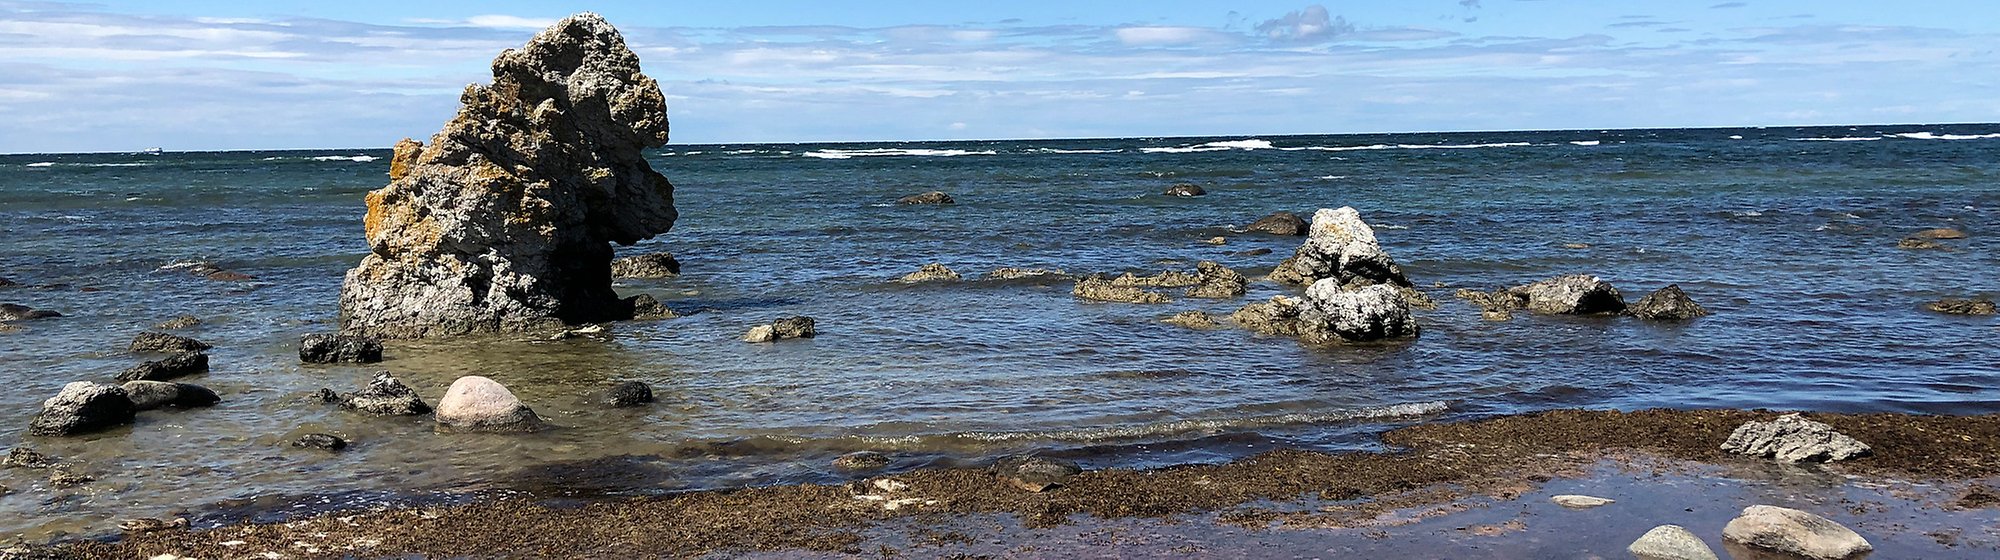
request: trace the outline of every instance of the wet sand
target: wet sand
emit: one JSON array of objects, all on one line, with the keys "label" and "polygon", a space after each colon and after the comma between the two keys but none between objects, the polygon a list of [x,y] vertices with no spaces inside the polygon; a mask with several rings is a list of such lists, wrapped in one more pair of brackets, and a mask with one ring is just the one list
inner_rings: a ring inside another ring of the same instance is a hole
[{"label": "wet sand", "polygon": [[[878,475],[842,485],[797,485],[579,502],[516,496],[459,505],[326,514],[287,522],[133,534],[113,540],[67,542],[45,552],[75,558],[145,558],[163,554],[203,558],[257,557],[271,551],[286,557],[654,557],[751,556],[781,558],[857,555],[871,557],[1280,557],[1625,558],[1624,546],[1655,524],[1684,524],[1721,552],[1720,526],[1744,506],[1759,502],[1813,511],[1854,528],[1878,547],[1875,558],[1993,557],[2000,549],[2000,415],[1808,414],[1874,447],[1874,455],[1830,465],[1792,466],[1726,455],[1718,447],[1743,421],[1775,418],[1776,412],[1724,410],[1631,412],[1564,410],[1470,422],[1411,426],[1383,434],[1390,452],[1329,454],[1285,449],[1219,465],[1185,465],[1145,471],[1106,469],[1086,472],[1043,494],[1019,490],[978,469],[932,469]],[[1565,510],[1546,499],[1564,492],[1615,498],[1620,502],[1591,510]]]}]

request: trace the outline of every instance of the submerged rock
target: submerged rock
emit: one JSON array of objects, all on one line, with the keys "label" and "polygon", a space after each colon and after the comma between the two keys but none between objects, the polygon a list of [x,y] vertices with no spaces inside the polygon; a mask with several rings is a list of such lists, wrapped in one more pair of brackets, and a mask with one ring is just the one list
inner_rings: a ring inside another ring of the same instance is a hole
[{"label": "submerged rock", "polygon": [[1750,421],[1734,430],[1721,448],[1731,453],[1770,458],[1785,462],[1830,462],[1866,455],[1872,451],[1868,445],[1836,431],[1827,424],[1805,419],[1797,413],[1790,413],[1767,422]]},{"label": "submerged rock", "polygon": [[1165,323],[1192,329],[1202,330],[1215,329],[1221,327],[1206,313],[1195,309],[1178,313],[1160,320]]},{"label": "submerged rock", "polygon": [[624,319],[626,309],[611,287],[612,243],[629,245],[668,231],[676,220],[671,184],[648,165],[643,150],[663,145],[669,137],[665,101],[657,83],[640,72],[639,61],[612,26],[596,14],[583,13],[561,20],[518,49],[505,50],[492,62],[493,84],[469,86],[461,96],[462,108],[426,146],[407,140],[396,145],[389,186],[368,193],[365,232],[371,252],[346,276],[341,295],[341,326],[348,331],[396,339],[490,331],[544,331],[559,325]]},{"label": "submerged rock", "polygon": [[481,376],[465,376],[456,379],[440,400],[435,412],[438,430],[448,432],[531,432],[542,428],[541,419],[505,387],[492,379]]},{"label": "submerged rock", "polygon": [[633,407],[653,402],[655,398],[652,389],[645,383],[637,381],[623,381],[614,385],[608,394],[608,400],[613,407]]},{"label": "submerged rock", "polygon": [[1700,538],[1683,527],[1676,525],[1661,525],[1650,530],[1627,547],[1628,552],[1641,560],[1720,560],[1711,548]]},{"label": "submerged rock", "polygon": [[1073,296],[1081,299],[1110,302],[1151,304],[1166,303],[1172,301],[1167,296],[1142,289],[1132,285],[1118,285],[1113,282],[1097,278],[1086,278],[1078,281],[1072,291]]},{"label": "submerged rock", "polygon": [[1172,186],[1161,193],[1166,196],[1185,197],[1197,197],[1206,195],[1206,191],[1201,187],[1197,185],[1188,183],[1180,183]]},{"label": "submerged rock", "polygon": [[306,363],[374,363],[382,361],[383,345],[378,339],[354,334],[333,334],[321,333],[302,336],[298,353],[300,360]]},{"label": "submerged rock", "polygon": [[1898,242],[1898,247],[1904,249],[1921,250],[1942,249],[1946,246],[1931,239],[1917,238],[1912,237],[1903,239]]},{"label": "submerged rock", "polygon": [[1958,299],[1946,298],[1925,304],[1925,308],[1931,311],[1948,314],[1963,315],[1992,315],[1996,313],[1996,303],[1990,300],[1978,299]]},{"label": "submerged rock", "polygon": [[222,399],[210,389],[196,385],[158,381],[137,380],[126,382],[121,386],[138,412],[165,407],[193,408],[213,406]]},{"label": "submerged rock", "polygon": [[1083,470],[1072,461],[1039,456],[1028,455],[1003,458],[990,469],[1001,480],[1019,488],[1032,492],[1041,492],[1061,484]]},{"label": "submerged rock", "polygon": [[338,404],[343,408],[376,415],[395,416],[409,416],[425,414],[432,410],[415,391],[387,372],[381,372],[374,377],[367,386],[358,392],[340,395]]},{"label": "submerged rock", "polygon": [[1850,558],[1873,550],[1872,545],[1853,531],[1837,523],[1815,514],[1793,509],[1764,505],[1753,505],[1746,508],[1726,525],[1723,531],[1724,538],[1749,547],[1776,551],[1817,560],[1836,560]]},{"label": "submerged rock", "polygon": [[872,451],[858,451],[842,455],[833,461],[833,467],[844,470],[876,470],[888,467],[892,462],[891,458],[884,454]]},{"label": "submerged rock", "polygon": [[208,358],[204,352],[180,352],[159,360],[144,362],[119,374],[116,378],[119,381],[148,380],[153,381],[168,381],[176,378],[205,373],[209,370]]},{"label": "submerged rock", "polygon": [[1248,304],[1234,312],[1229,318],[1241,328],[1263,334],[1282,336],[1299,336],[1299,317],[1305,303],[1298,299],[1281,295],[1273,297],[1266,302]]},{"label": "submerged rock", "polygon": [[1598,507],[1615,503],[1615,500],[1605,498],[1583,495],[1566,494],[1553,496],[1549,499],[1558,505],[1568,508],[1579,509],[1585,509]]},{"label": "submerged rock", "polygon": [[310,433],[302,436],[290,442],[291,446],[295,447],[327,450],[331,451],[344,449],[349,443],[343,438],[331,434],[317,433]]},{"label": "submerged rock", "polygon": [[961,275],[940,263],[931,263],[922,266],[919,270],[900,277],[898,281],[902,283],[917,283],[937,281],[958,281],[962,279]]},{"label": "submerged rock", "polygon": [[193,352],[211,349],[211,345],[187,337],[157,332],[143,332],[135,337],[129,346],[129,351],[137,353],[166,353]]},{"label": "submerged rock", "polygon": [[134,418],[135,406],[120,386],[83,381],[66,384],[58,395],[44,401],[42,410],[31,422],[28,434],[38,436],[67,436],[83,434],[131,423]]},{"label": "submerged rock", "polygon": [[632,319],[641,321],[670,319],[679,317],[678,313],[669,308],[650,295],[646,294],[640,294],[627,299],[626,303],[630,306]]},{"label": "submerged rock", "polygon": [[1248,231],[1260,232],[1283,236],[1296,236],[1305,235],[1308,231],[1308,223],[1302,218],[1290,212],[1278,211],[1257,220],[1246,227]]},{"label": "submerged rock", "polygon": [[1538,313],[1553,314],[1589,314],[1619,312],[1626,309],[1626,305],[1618,291],[1610,284],[1591,275],[1566,275],[1515,287],[1507,290],[1515,299],[1518,306]]},{"label": "submerged rock", "polygon": [[650,279],[674,277],[680,275],[681,265],[671,253],[659,252],[619,258],[611,262],[611,273],[614,278],[631,278]]},{"label": "submerged rock", "polygon": [[1336,209],[1321,209],[1315,213],[1308,238],[1292,256],[1281,263],[1269,276],[1271,280],[1287,284],[1310,285],[1329,278],[1337,280],[1340,285],[1351,288],[1382,284],[1405,287],[1412,286],[1399,267],[1380,246],[1371,227],[1362,221],[1357,211],[1349,206]]},{"label": "submerged rock", "polygon": [[235,282],[240,281],[255,280],[254,276],[227,269],[211,262],[202,261],[183,262],[167,265],[163,270],[182,270],[189,275],[213,281]]},{"label": "submerged rock", "polygon": [[60,313],[54,311],[34,309],[24,305],[9,303],[0,303],[0,321],[13,321],[28,320],[57,317],[62,317]]},{"label": "submerged rock", "polygon": [[1139,276],[1128,272],[1114,278],[1110,281],[1112,285],[1122,287],[1162,287],[1169,288],[1193,286],[1200,283],[1202,279],[1198,275],[1169,270],[1150,276]]},{"label": "submerged rock", "polygon": [[988,272],[985,277],[986,280],[1006,280],[1039,279],[1049,278],[1054,279],[1068,278],[1069,274],[1059,269],[1033,268],[1021,268],[1005,267]]},{"label": "submerged rock", "polygon": [[1708,315],[1708,311],[1690,298],[1675,284],[1671,284],[1646,296],[1626,309],[1627,314],[1637,318],[1653,320],[1686,320]]},{"label": "submerged rock", "polygon": [[158,324],[154,328],[162,330],[178,330],[192,328],[199,325],[203,322],[198,318],[191,315],[181,315]]},{"label": "submerged rock", "polygon": [[1912,238],[1929,239],[1962,239],[1967,237],[1964,232],[1954,228],[1933,228],[1919,231],[1911,235]]},{"label": "submerged rock", "polygon": [[1231,298],[1243,296],[1247,291],[1248,280],[1242,275],[1218,263],[1211,261],[1202,261],[1197,264],[1197,284],[1189,288],[1185,293],[1186,297],[1203,298]]},{"label": "submerged rock", "polygon": [[15,468],[39,469],[48,468],[55,464],[54,459],[46,455],[26,447],[17,446],[9,450],[8,454],[4,459],[0,459],[0,466]]},{"label": "submerged rock", "polygon": [[895,204],[904,205],[943,204],[955,204],[955,200],[946,193],[939,191],[932,191],[924,193],[906,196],[897,200]]},{"label": "submerged rock", "polygon": [[815,337],[817,333],[814,319],[806,316],[794,316],[778,319],[767,325],[760,325],[751,329],[744,337],[744,341],[754,343],[773,342],[777,340]]}]

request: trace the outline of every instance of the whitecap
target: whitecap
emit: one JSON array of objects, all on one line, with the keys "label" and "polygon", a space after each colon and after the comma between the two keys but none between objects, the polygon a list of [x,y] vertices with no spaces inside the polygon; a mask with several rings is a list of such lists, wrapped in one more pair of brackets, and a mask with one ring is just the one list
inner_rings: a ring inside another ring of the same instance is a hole
[{"label": "whitecap", "polygon": [[370,162],[379,159],[377,156],[358,155],[356,156],[317,156],[309,158],[314,161],[340,161],[363,162]]},{"label": "whitecap", "polygon": [[911,156],[930,157],[949,157],[973,155],[995,155],[997,152],[991,150],[977,151],[950,149],[914,149],[892,148],[876,148],[851,150],[829,149],[806,152],[803,156],[827,159],[847,159],[853,157]]},{"label": "whitecap", "polygon": [[1956,134],[1939,134],[1925,131],[1927,132],[1921,132],[1892,134],[1892,136],[1908,139],[1925,140],[1960,140],[1991,139],[2000,138],[2000,133],[1972,135]]},{"label": "whitecap", "polygon": [[1882,139],[1882,137],[1810,137],[1808,138],[1790,138],[1790,140],[1799,141],[1816,141],[1839,142],[1873,141]]},{"label": "whitecap", "polygon": [[1260,139],[1246,139],[1240,140],[1210,142],[1189,146],[1174,147],[1140,148],[1143,153],[1185,153],[1219,151],[1238,149],[1244,150],[1271,149],[1276,148],[1271,142]]},{"label": "whitecap", "polygon": [[951,435],[956,438],[988,443],[1030,440],[1047,440],[1085,442],[1170,436],[1187,433],[1245,430],[1269,427],[1297,426],[1349,421],[1427,415],[1446,411],[1449,407],[1444,401],[1434,401],[1325,412],[1288,413],[1270,416],[1183,420],[1150,424],[1066,430],[993,432],[963,432]]},{"label": "whitecap", "polygon": [[1116,153],[1125,151],[1121,149],[1066,149],[1044,148],[1039,148],[1034,151],[1039,153],[1062,154],[1093,154]]},{"label": "whitecap", "polygon": [[1394,145],[1380,144],[1357,146],[1323,147],[1317,146],[1302,148],[1311,150],[1326,151],[1388,150],[1393,149],[1464,149],[1497,148],[1532,146],[1534,144],[1527,142],[1504,142],[1502,143],[1426,145],[1408,144],[1398,144]]},{"label": "whitecap", "polygon": [[1740,135],[1732,135],[1727,138],[1734,140],[1742,140],[1744,137]]},{"label": "whitecap", "polygon": [[30,163],[25,165],[25,167],[37,168],[46,167],[51,167],[56,164],[53,162],[36,162],[34,163]]},{"label": "whitecap", "polygon": [[1316,179],[1323,180],[1335,180],[1347,178],[1347,176],[1343,175],[1327,175],[1323,176],[1316,177]]},{"label": "whitecap", "polygon": [[1568,143],[1578,146],[1596,146],[1601,144],[1601,141],[1593,140],[1588,140],[1584,141],[1572,141]]},{"label": "whitecap", "polygon": [[1374,229],[1393,230],[1408,230],[1410,226],[1390,224],[1373,225]]}]

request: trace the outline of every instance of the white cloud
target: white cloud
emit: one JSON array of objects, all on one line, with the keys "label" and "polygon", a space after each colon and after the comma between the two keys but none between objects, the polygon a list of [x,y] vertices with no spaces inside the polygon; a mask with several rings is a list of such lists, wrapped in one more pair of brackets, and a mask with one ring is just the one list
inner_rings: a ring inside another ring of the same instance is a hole
[{"label": "white cloud", "polygon": [[1192,27],[1145,26],[1143,27],[1125,27],[1116,29],[1114,33],[1122,44],[1140,46],[1160,46],[1185,45],[1215,42],[1224,38],[1221,34],[1212,29]]}]

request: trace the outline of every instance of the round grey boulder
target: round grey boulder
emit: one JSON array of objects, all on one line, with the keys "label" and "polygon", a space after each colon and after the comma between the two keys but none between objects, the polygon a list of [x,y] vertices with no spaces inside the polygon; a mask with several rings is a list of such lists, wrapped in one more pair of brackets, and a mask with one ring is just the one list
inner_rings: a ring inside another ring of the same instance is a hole
[{"label": "round grey boulder", "polygon": [[193,408],[213,406],[221,400],[217,394],[207,388],[197,385],[157,381],[135,380],[124,383],[121,388],[125,390],[136,410],[143,411],[166,407]]},{"label": "round grey boulder", "polygon": [[44,401],[42,411],[31,421],[29,434],[39,436],[67,436],[83,434],[131,423],[134,418],[135,406],[120,386],[83,381],[67,383],[58,395]]},{"label": "round grey boulder", "polygon": [[1873,550],[1872,545],[1851,529],[1818,515],[1794,509],[1764,505],[1753,505],[1744,509],[1741,514],[1726,525],[1723,532],[1725,538],[1748,547],[1776,551],[1817,560],[1838,560],[1852,558]]},{"label": "round grey boulder", "polygon": [[440,400],[436,410],[437,429],[442,432],[531,432],[543,427],[540,418],[505,387],[492,379],[481,376],[463,376],[454,381]]},{"label": "round grey boulder", "polygon": [[1661,525],[1650,530],[1628,546],[1627,551],[1642,560],[1718,560],[1718,557],[1704,541],[1683,527],[1676,525]]}]

